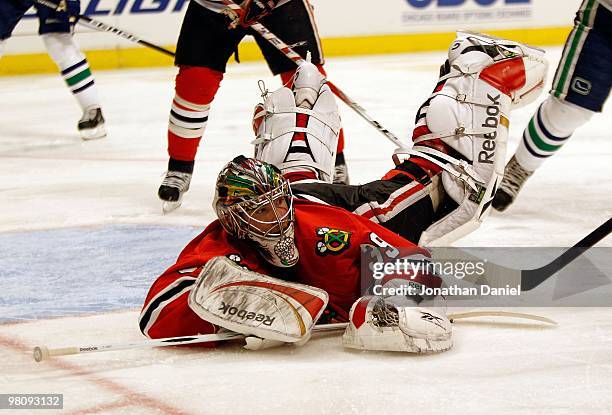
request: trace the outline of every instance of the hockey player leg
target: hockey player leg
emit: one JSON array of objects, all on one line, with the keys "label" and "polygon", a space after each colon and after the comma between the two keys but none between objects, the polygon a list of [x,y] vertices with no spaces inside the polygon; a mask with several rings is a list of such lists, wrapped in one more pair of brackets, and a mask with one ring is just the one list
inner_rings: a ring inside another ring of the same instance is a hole
[{"label": "hockey player leg", "polygon": [[194,162],[197,149],[207,124],[210,105],[218,89],[224,73],[207,68],[181,66],[175,82],[175,96],[172,103],[169,120],[168,133],[168,151],[169,155],[168,170],[164,179],[158,191],[159,198],[164,202],[163,207],[164,212],[172,211],[180,206],[183,196],[189,187],[194,167]]},{"label": "hockey player leg", "polygon": [[328,294],[320,289],[302,284],[288,282],[244,269],[226,257],[215,257],[208,262],[202,271],[189,297],[189,306],[202,319],[232,331],[273,341],[294,343],[307,340],[313,327],[323,312],[328,302]]},{"label": "hockey player leg", "polygon": [[83,116],[79,121],[77,127],[82,138],[86,140],[102,138],[106,136],[105,122],[101,108],[101,104],[96,86],[86,58],[80,51],[71,33],[47,33],[42,35],[44,43],[50,56],[58,66],[67,85],[77,100],[83,112]]},{"label": "hockey player leg", "polygon": [[525,130],[517,151],[506,167],[503,180],[493,202],[493,207],[500,211],[505,210],[514,200],[528,177],[548,158],[555,154],[578,128],[587,122],[595,112],[600,112],[610,92],[612,81],[612,73],[609,68],[612,57],[611,33],[612,11],[600,1],[584,1],[577,14],[576,24],[568,38],[553,83],[549,96],[534,115]]},{"label": "hockey player leg", "polygon": [[350,179],[348,169],[344,152],[344,130],[341,128],[338,141],[336,161],[335,162],[334,176],[333,183],[338,184],[350,185]]},{"label": "hockey player leg", "polygon": [[503,211],[514,201],[525,182],[538,167],[542,165],[545,160],[557,152],[570,137],[576,129],[588,122],[594,113],[591,111],[563,101],[550,94],[547,100],[540,106],[530,121],[524,132],[517,151],[506,166],[503,179],[493,201],[493,207],[499,211]]},{"label": "hockey player leg", "polygon": [[[460,33],[449,50],[449,59],[442,68],[441,77],[432,96],[418,112],[413,150],[398,150],[425,159],[438,165],[444,170],[441,175],[445,193],[457,203],[458,207],[432,225],[421,235],[420,244],[429,246],[449,244],[476,229],[489,213],[493,196],[502,178],[509,122],[508,118],[510,110],[535,99],[543,87],[547,66],[541,52],[514,42],[471,33]],[[396,154],[396,163],[402,159]]]},{"label": "hockey player leg", "polygon": [[343,345],[349,348],[369,350],[396,351],[415,353],[428,353],[445,351],[452,347],[452,329],[450,321],[444,314],[434,310],[413,305],[401,305],[391,299],[375,296],[367,296],[359,299],[354,303],[350,311],[349,324],[343,336]]}]

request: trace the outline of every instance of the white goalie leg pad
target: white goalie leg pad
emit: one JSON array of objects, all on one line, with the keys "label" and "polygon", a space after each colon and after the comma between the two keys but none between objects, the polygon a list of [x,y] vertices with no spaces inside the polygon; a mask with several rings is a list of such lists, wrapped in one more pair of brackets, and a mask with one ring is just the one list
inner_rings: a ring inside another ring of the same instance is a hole
[{"label": "white goalie leg pad", "polygon": [[[323,85],[317,94],[311,109],[298,107],[292,90],[283,87],[267,95],[263,105],[258,106],[255,116],[254,125],[256,125],[255,158],[275,165],[280,168],[283,173],[308,171],[314,173],[317,179],[331,183],[333,178],[340,124],[340,119],[336,102],[330,89],[327,85]],[[304,91],[313,92],[312,89],[302,88],[296,92]],[[304,106],[306,98],[298,96]],[[308,97],[308,106],[313,101],[313,97]]]},{"label": "white goalie leg pad", "polygon": [[350,348],[368,350],[397,351],[415,353],[428,353],[445,351],[452,347],[452,327],[448,318],[442,313],[423,307],[395,305],[390,301],[378,296],[362,297],[353,304],[350,312],[349,323],[343,337],[343,346]]},{"label": "white goalie leg pad", "polygon": [[[474,104],[459,101],[443,94],[436,96],[432,100],[426,116],[428,128],[433,132],[444,135],[444,131],[456,130],[460,133],[440,138],[447,144],[459,152],[468,160],[476,187],[446,171],[442,172],[442,183],[447,194],[459,204],[458,208],[429,227],[421,236],[419,244],[427,246],[446,245],[475,230],[490,212],[492,199],[503,176],[509,123],[508,116],[511,104],[510,97],[481,79],[469,77],[462,77],[448,80],[442,91],[449,90],[449,94],[457,94],[457,89],[466,92],[484,104]],[[456,170],[462,171],[462,167],[455,165]],[[423,146],[416,145],[413,149],[418,150]]]},{"label": "white goalie leg pad", "polygon": [[247,270],[225,257],[215,257],[206,264],[189,296],[189,307],[201,318],[211,323],[245,335],[252,335],[266,339],[293,343],[307,338],[312,328],[326,307],[329,295],[323,290],[302,284],[292,283]]},{"label": "white goalie leg pad", "polygon": [[[460,207],[431,226],[422,234],[419,244],[429,246],[447,245],[478,228],[490,211],[492,199],[503,176],[510,110],[534,99],[541,92],[547,70],[547,64],[542,51],[513,41],[493,38],[480,34],[460,32],[450,48],[446,74],[442,76],[437,90],[432,96],[426,113],[425,122],[431,133],[417,138],[413,150],[444,159],[447,163],[436,162],[445,169],[442,174],[442,181],[445,191]],[[461,161],[426,147],[426,141],[438,138],[462,155],[468,161]]]},{"label": "white goalie leg pad", "polygon": [[326,79],[316,66],[309,61],[308,61],[299,65],[299,66],[295,73],[293,80],[293,89],[295,96],[295,102],[298,107],[312,109],[318,99],[322,87],[325,83]]}]

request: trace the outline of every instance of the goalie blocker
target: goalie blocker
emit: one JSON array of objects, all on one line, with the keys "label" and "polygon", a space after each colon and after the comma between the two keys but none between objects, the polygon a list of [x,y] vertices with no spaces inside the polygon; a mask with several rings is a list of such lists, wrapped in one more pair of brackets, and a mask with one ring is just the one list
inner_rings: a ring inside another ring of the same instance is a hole
[{"label": "goalie blocker", "polygon": [[203,269],[189,297],[189,307],[202,319],[235,332],[283,342],[297,342],[308,338],[314,325],[323,312],[328,302],[328,294],[323,290],[303,284],[292,283],[244,269],[226,257],[215,257],[209,261]]}]

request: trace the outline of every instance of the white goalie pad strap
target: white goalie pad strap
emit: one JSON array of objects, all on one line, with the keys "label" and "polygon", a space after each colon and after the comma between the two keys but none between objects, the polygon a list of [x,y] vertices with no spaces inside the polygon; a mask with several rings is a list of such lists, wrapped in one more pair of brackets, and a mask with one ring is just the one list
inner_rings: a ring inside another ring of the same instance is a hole
[{"label": "white goalie pad strap", "polygon": [[[452,157],[428,147],[417,146],[412,149],[399,149],[394,152],[394,156],[407,154],[419,157],[429,161],[437,165],[454,177],[464,182],[474,190],[478,190],[478,183],[484,183],[484,180],[480,178],[466,162]],[[435,155],[448,161],[448,163],[444,163],[434,157],[430,157],[427,153]]]},{"label": "white goalie pad strap", "polygon": [[[253,142],[255,146],[255,157],[279,167],[283,173],[307,171],[314,172],[318,179],[328,182],[333,181],[333,176],[340,125],[340,120],[336,103],[332,93],[328,86],[324,85],[321,89],[312,109],[296,107],[294,94],[290,89],[283,87],[267,95],[263,105],[264,111],[263,119],[257,129],[257,139]],[[306,125],[298,123],[299,115],[308,115]],[[257,116],[262,116],[260,111]]]},{"label": "white goalie pad strap", "polygon": [[435,133],[424,134],[413,140],[413,145],[415,145],[425,141],[441,138],[446,138],[453,137],[455,138],[477,134],[485,134],[490,133],[494,131],[494,129],[490,128],[466,129],[463,125],[462,127],[461,125],[453,130],[444,131]]},{"label": "white goalie pad strap", "polygon": [[[447,154],[432,148],[423,146],[414,146],[413,150],[421,155],[424,153],[433,155],[440,158],[445,160],[457,168],[458,172],[456,172],[460,174],[453,173],[454,176],[461,178],[466,175],[474,180],[479,183],[484,184],[485,180],[474,170],[471,164],[464,160],[460,160],[453,157]],[[447,170],[452,173],[452,170],[448,169]],[[443,164],[438,161],[437,164]],[[459,172],[466,172],[464,174]]]},{"label": "white goalie pad strap", "polygon": [[[293,167],[302,167],[304,162],[300,161],[289,161],[291,162],[287,162],[283,163],[283,168],[285,169],[289,169]],[[318,164],[319,163],[314,163],[314,162],[309,165],[319,170],[323,170],[326,166]],[[315,181],[318,182],[322,182],[319,180]]]},{"label": "white goalie pad strap", "polygon": [[312,135],[312,129],[301,127],[287,127],[285,130],[275,131],[276,136],[272,136],[268,134],[264,134],[263,136],[259,136],[254,140],[250,143],[256,145],[266,143],[282,137],[287,134],[291,134],[296,132],[307,133],[309,138],[317,139],[331,154],[335,149],[330,147],[328,142],[317,137]]},{"label": "white goalie pad strap", "polygon": [[[452,93],[440,91],[435,93],[431,95],[431,98],[438,96],[444,96],[452,99],[461,103],[482,106],[486,106],[490,104],[482,99],[482,97],[475,97],[470,94],[462,93]],[[458,77],[452,77],[455,78],[460,78]]]},{"label": "white goalie pad strap", "polygon": [[225,257],[215,257],[209,261],[203,269],[189,297],[189,306],[199,317],[211,323],[239,333],[285,342],[296,342],[308,336],[312,328],[326,307],[329,295],[323,290],[302,284],[291,283],[247,270]]},{"label": "white goalie pad strap", "polygon": [[427,353],[444,351],[452,348],[452,327],[448,318],[443,314],[431,309],[413,306],[400,306],[380,297],[361,297],[351,308],[348,325],[342,339],[344,347],[367,350],[397,351],[415,353]]},{"label": "white goalie pad strap", "polygon": [[304,114],[308,115],[316,119],[331,129],[335,132],[339,131],[340,127],[334,119],[330,118],[319,112],[304,108],[297,107],[293,107],[290,111],[277,111],[272,114],[293,114],[297,113]]}]

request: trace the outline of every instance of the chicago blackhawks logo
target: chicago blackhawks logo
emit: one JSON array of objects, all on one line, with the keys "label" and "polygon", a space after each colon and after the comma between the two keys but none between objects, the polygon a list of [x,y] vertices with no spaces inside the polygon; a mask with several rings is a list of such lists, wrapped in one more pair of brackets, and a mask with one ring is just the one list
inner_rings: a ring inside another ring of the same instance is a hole
[{"label": "chicago blackhawks logo", "polygon": [[317,235],[323,239],[317,242],[317,254],[324,255],[330,254],[335,255],[339,254],[350,247],[350,241],[351,233],[346,231],[324,227],[317,229]]}]

